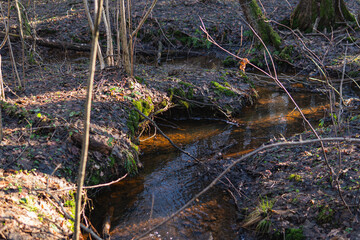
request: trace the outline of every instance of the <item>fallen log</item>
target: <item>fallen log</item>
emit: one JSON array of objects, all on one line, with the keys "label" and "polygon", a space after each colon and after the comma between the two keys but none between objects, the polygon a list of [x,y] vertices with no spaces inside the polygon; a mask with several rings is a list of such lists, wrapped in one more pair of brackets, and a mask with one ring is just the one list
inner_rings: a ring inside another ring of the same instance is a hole
[{"label": "fallen log", "polygon": [[[90,137],[89,142],[89,150],[96,151],[108,156],[111,154],[112,150],[112,148],[101,142],[94,139],[95,138]],[[71,138],[75,144],[76,145],[80,147],[82,146],[82,141],[83,135],[79,133],[73,133],[71,137]]]},{"label": "fallen log", "polygon": [[[90,52],[91,48],[91,45],[86,43],[71,43],[62,41],[46,39],[47,38],[43,38],[28,36],[24,36],[24,39],[30,41],[36,41],[37,44],[41,46],[53,48],[68,50],[83,51]],[[10,33],[9,34],[10,37],[19,38],[20,40],[20,35],[16,34]],[[6,34],[7,33],[1,31],[0,34],[1,35],[5,36]]]}]

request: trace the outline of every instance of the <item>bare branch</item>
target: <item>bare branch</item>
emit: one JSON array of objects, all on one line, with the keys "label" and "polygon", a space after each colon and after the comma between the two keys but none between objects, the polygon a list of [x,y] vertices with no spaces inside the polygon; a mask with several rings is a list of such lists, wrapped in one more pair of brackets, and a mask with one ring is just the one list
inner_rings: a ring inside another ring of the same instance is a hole
[{"label": "bare branch", "polygon": [[155,6],[157,2],[157,0],[154,0],[148,10],[145,14],[136,28],[132,33],[131,36],[131,41],[137,33],[141,28],[147,19],[149,15]]}]

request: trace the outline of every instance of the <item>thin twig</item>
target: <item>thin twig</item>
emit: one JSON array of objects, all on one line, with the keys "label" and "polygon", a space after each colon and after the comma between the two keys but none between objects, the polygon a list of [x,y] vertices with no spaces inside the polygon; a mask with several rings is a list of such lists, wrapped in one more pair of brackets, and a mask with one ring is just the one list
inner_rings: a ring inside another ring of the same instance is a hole
[{"label": "thin twig", "polygon": [[83,189],[90,189],[102,187],[108,186],[116,183],[122,180],[127,177],[128,173],[125,174],[125,175],[114,181],[102,184],[95,185],[91,186],[84,186]]},{"label": "thin twig", "polygon": [[152,218],[154,206],[154,200],[155,196],[154,198],[154,193],[152,193],[152,202],[150,214],[149,219],[150,221]]},{"label": "thin twig", "polygon": [[[126,178],[128,174],[125,174],[125,175],[114,181],[102,184],[95,185],[91,186],[83,186],[82,189],[90,189],[102,187],[109,186],[118,182],[119,182],[125,178]],[[53,192],[68,191],[76,189],[78,187],[70,187],[68,188],[59,189],[53,190],[48,190],[49,192]],[[34,191],[43,191],[47,189],[45,189],[38,189]]]}]

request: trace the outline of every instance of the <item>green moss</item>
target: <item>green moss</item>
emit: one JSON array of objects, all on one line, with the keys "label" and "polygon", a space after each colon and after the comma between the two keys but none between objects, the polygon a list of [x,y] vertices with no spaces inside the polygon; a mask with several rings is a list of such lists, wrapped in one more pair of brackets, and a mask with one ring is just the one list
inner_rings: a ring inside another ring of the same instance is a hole
[{"label": "green moss", "polygon": [[272,238],[270,239],[277,240],[304,240],[306,239],[304,235],[303,230],[302,228],[289,228],[285,230],[285,235],[284,237],[284,233],[279,231],[276,231],[276,233],[274,233]]},{"label": "green moss", "polygon": [[124,162],[124,167],[127,172],[132,175],[136,174],[138,171],[137,165],[134,157],[133,153],[127,150],[124,150],[125,156],[126,156]]},{"label": "green moss", "polygon": [[[145,99],[133,100],[132,104],[133,104],[135,108],[136,108],[145,115],[147,116],[151,115],[150,114],[154,109],[154,105],[152,102],[151,98],[149,96]],[[129,117],[127,122],[127,126],[129,129],[132,135],[135,135],[135,133],[137,130],[138,129],[140,120],[144,119],[144,117],[139,114],[136,110],[131,110],[129,114]]]},{"label": "green moss", "polygon": [[222,62],[224,67],[235,67],[237,63],[237,62],[233,57],[229,56],[225,58],[226,59],[222,61],[224,62]]},{"label": "green moss", "polygon": [[185,98],[186,96],[186,95],[185,91],[181,88],[174,88],[174,95]]},{"label": "green moss", "polygon": [[168,105],[168,101],[165,99],[164,98],[160,104],[162,107],[166,107]]},{"label": "green moss", "polygon": [[109,165],[110,167],[114,167],[116,162],[116,160],[114,156],[109,156],[110,164]]},{"label": "green moss", "polygon": [[100,183],[101,182],[101,178],[100,178],[99,174],[93,174],[90,179],[90,185],[96,185]]},{"label": "green moss", "polygon": [[29,116],[29,112],[24,108],[20,107],[15,103],[16,104],[11,104],[4,101],[0,101],[1,106],[5,113],[11,116],[17,117],[23,119],[21,118],[25,118]]},{"label": "green moss", "polygon": [[254,19],[256,19],[260,36],[265,44],[270,44],[276,48],[277,49],[279,49],[281,44],[281,37],[275,32],[271,26],[266,20],[267,20],[263,14],[259,6],[258,5],[256,0],[252,0],[249,5],[251,14]]},{"label": "green moss", "polygon": [[287,61],[292,62],[293,62],[293,59],[291,58],[294,48],[294,46],[290,45],[285,47],[280,51],[279,55],[278,53],[279,58],[280,58]]},{"label": "green moss", "polygon": [[266,219],[261,220],[257,225],[256,228],[256,232],[260,234],[265,234],[269,233],[271,225],[271,221]]},{"label": "green moss", "polygon": [[285,234],[285,240],[304,240],[305,238],[304,233],[303,235],[303,231],[300,227],[300,229],[294,228],[288,228],[290,229],[286,229]]},{"label": "green moss", "polygon": [[146,83],[144,78],[137,76],[135,76],[135,78],[138,82],[142,84]]},{"label": "green moss", "polygon": [[191,108],[190,107],[190,104],[186,101],[182,100],[179,100],[179,103],[184,107],[187,109]]},{"label": "green moss", "polygon": [[296,8],[291,18],[291,28],[299,28],[305,32],[305,33],[309,33],[313,31],[313,27],[315,22],[317,18],[319,18],[319,22],[317,27],[319,31],[323,31],[326,27],[328,31],[332,28],[335,28],[345,21],[355,22],[355,18],[348,10],[346,6],[343,1],[340,1],[341,6],[334,5],[333,0],[323,0],[319,1],[312,1],[311,11],[311,15],[306,14],[303,9]]},{"label": "green moss", "polygon": [[327,205],[322,207],[321,207],[317,216],[317,222],[320,224],[330,223],[333,220],[334,216],[335,213],[333,209],[332,209]]},{"label": "green moss", "polygon": [[190,109],[191,105],[188,101],[185,100],[189,99],[193,99],[194,97],[194,86],[193,84],[182,81],[179,82],[179,87],[177,88],[169,88],[168,91],[170,95],[170,99],[171,101],[173,100],[173,96],[177,96],[183,98],[181,99],[176,99],[175,98],[174,103],[178,103],[187,109]]},{"label": "green moss", "polygon": [[128,127],[130,132],[132,136],[134,136],[136,131],[137,131],[139,122],[140,116],[138,112],[134,110],[131,110],[129,114],[129,117],[127,123],[127,127]]},{"label": "green moss", "polygon": [[302,177],[299,175],[295,174],[291,174],[290,173],[289,180],[298,182],[302,181]]},{"label": "green moss", "polygon": [[215,92],[219,95],[234,96],[238,95],[236,93],[227,87],[224,86],[217,82],[213,81],[211,81],[211,83],[215,88]]},{"label": "green moss", "polygon": [[210,48],[210,47],[212,43],[205,38],[203,37],[203,33],[198,29],[196,29],[194,33],[191,35],[188,34],[178,30],[173,31],[175,30],[170,29],[168,32],[169,37],[172,37],[179,41],[182,44],[189,47],[200,48]]},{"label": "green moss", "polygon": [[194,89],[192,88],[190,88],[186,94],[186,98],[189,99],[193,99],[194,95]]},{"label": "green moss", "polygon": [[143,99],[142,102],[143,109],[142,112],[147,116],[151,115],[150,114],[154,109],[154,104],[153,104],[151,99],[148,95],[147,99]]},{"label": "green moss", "polygon": [[139,147],[135,144],[131,142],[131,146],[138,154],[139,152]]},{"label": "green moss", "polygon": [[193,88],[195,86],[193,84],[182,81],[180,81],[179,84],[189,88]]},{"label": "green moss", "polygon": [[344,15],[345,20],[352,22],[356,22],[355,17],[355,16],[350,13],[346,6],[343,2],[341,2],[341,6],[340,6],[342,13],[343,17]]}]

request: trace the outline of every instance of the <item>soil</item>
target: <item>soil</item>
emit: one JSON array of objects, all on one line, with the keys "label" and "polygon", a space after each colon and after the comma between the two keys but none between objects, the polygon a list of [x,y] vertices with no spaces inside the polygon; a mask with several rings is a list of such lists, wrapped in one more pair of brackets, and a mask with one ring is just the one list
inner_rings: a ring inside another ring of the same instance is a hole
[{"label": "soil", "polygon": [[[96,75],[91,120],[91,141],[86,180],[86,185],[94,185],[115,179],[130,171],[134,173],[142,167],[138,157],[137,137],[150,123],[136,114],[135,105],[150,116],[164,112],[164,117],[186,118],[200,116],[230,119],[240,113],[243,106],[256,100],[256,91],[252,88],[255,78],[245,76],[237,68],[237,61],[231,58],[224,62],[226,55],[214,46],[205,41],[204,34],[199,30],[200,16],[214,39],[227,49],[249,59],[253,63],[267,69],[261,49],[243,21],[241,9],[237,1],[175,1],[166,0],[158,2],[152,14],[138,35],[136,75],[135,79],[128,78],[121,67],[98,69]],[[73,195],[71,191],[54,191],[55,189],[72,188],[76,177],[81,148],[83,110],[88,72],[88,47],[84,47],[84,52],[53,49],[32,45],[32,41],[27,41],[27,48],[31,49],[26,67],[25,78],[19,68],[24,87],[19,87],[11,64],[8,45],[2,49],[2,68],[6,99],[1,103],[4,129],[4,137],[0,149],[1,173],[0,205],[1,221],[0,236],[5,239],[50,238],[68,238],[71,233],[71,222],[64,217],[62,204],[70,214],[73,210]],[[318,146],[299,147],[285,155],[284,150],[280,149],[260,154],[258,159],[233,171],[235,176],[240,171],[252,175],[254,183],[244,183],[251,200],[265,195],[275,201],[273,211],[283,211],[287,213],[267,215],[274,228],[283,230],[302,225],[306,238],[330,238],[331,234],[345,238],[355,239],[360,230],[353,222],[358,213],[354,205],[358,206],[357,145],[341,144],[344,157],[341,183],[345,200],[350,207],[352,214],[347,212],[330,183],[326,169],[318,154]],[[283,39],[283,46],[293,46],[290,52],[273,52],[278,69],[295,71],[298,76],[318,76],[322,74],[311,59],[318,58],[335,83],[342,75],[344,56],[346,51],[346,64],[345,79],[347,94],[351,96],[352,79],[357,79],[359,70],[358,57],[359,32],[349,27],[343,27],[331,33],[304,34],[284,28],[275,23],[289,16],[298,1],[264,1],[264,11]],[[32,1],[25,4],[30,22],[37,32],[38,37],[73,44],[81,43],[90,46],[89,29],[81,1],[56,1]],[[349,136],[358,137],[358,103],[354,99],[345,119],[351,119],[344,127]],[[286,83],[294,90],[325,88],[312,80],[302,77]],[[167,65],[166,61],[189,56],[211,56],[204,62],[201,57],[187,65]],[[140,19],[148,1],[136,1],[133,6],[134,25]],[[241,220],[255,207],[246,205],[243,198],[237,198]],[[12,45],[17,63],[21,64],[21,45],[14,36]],[[334,215],[325,222],[315,220],[322,208]],[[359,1],[347,1],[349,9],[355,12],[359,9]],[[158,54],[159,42],[164,45],[159,66],[154,56]],[[14,10],[11,24],[11,33],[17,32]],[[300,180],[295,181],[288,176],[294,172],[300,176]],[[329,147],[329,159],[337,154]],[[265,161],[271,154],[280,156]],[[212,64],[214,57],[218,57],[220,62]],[[334,134],[335,129],[331,128],[326,134]],[[105,39],[105,32],[101,31],[101,39]],[[252,224],[245,229],[253,229]]]}]

